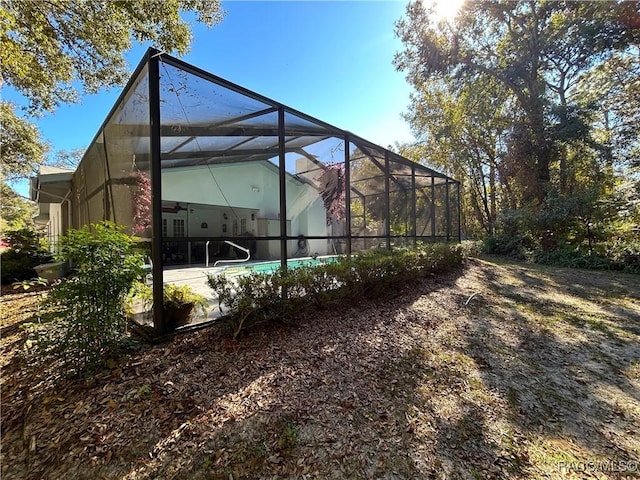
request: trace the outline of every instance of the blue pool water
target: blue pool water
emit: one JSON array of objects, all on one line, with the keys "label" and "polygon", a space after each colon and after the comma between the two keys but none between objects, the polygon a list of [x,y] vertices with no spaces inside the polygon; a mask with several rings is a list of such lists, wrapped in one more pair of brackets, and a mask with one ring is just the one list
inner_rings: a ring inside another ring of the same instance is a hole
[{"label": "blue pool water", "polygon": [[[227,275],[236,275],[245,274],[253,272],[264,273],[272,273],[279,269],[282,263],[279,261],[274,261],[251,263],[229,266],[225,268],[223,273]],[[297,268],[303,266],[314,266],[323,264],[336,262],[339,257],[335,256],[325,256],[321,257],[313,258],[312,257],[296,259],[288,259],[287,264],[288,268]]]}]

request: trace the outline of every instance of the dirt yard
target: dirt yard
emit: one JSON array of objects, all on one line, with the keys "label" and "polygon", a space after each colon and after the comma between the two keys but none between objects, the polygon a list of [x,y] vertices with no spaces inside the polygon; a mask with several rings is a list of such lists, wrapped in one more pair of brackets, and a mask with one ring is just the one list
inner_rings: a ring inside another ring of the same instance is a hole
[{"label": "dirt yard", "polygon": [[40,293],[3,296],[1,304],[2,432],[2,479],[55,479],[66,478],[172,479],[309,478],[332,479],[499,478],[640,478],[640,276],[532,266],[493,259],[471,260],[463,271],[444,277],[433,277],[384,300],[322,311],[304,320],[301,326],[258,331],[233,341],[219,337],[214,328],[178,337],[169,343],[146,348],[91,380],[64,380],[54,368],[35,371],[26,367],[20,355],[25,339],[19,324],[34,317]]}]

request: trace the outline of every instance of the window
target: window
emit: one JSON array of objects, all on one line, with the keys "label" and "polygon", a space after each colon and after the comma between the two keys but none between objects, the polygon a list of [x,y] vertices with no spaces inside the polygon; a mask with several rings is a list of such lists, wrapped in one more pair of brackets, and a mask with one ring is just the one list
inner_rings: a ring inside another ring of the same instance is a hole
[{"label": "window", "polygon": [[234,219],[233,222],[233,235],[236,236],[238,235],[238,223],[237,219]]},{"label": "window", "polygon": [[242,217],[240,227],[240,232],[241,234],[245,234],[247,231],[247,219]]},{"label": "window", "polygon": [[174,219],[173,222],[173,236],[176,237],[185,237],[185,223],[184,219]]},{"label": "window", "polygon": [[162,220],[162,235],[163,237],[167,237],[168,235],[168,225],[167,220],[168,219],[164,218]]}]

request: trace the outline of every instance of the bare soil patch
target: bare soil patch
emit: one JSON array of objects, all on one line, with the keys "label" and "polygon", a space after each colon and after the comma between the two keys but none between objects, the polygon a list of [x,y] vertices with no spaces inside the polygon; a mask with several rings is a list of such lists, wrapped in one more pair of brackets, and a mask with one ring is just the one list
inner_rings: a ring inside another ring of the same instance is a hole
[{"label": "bare soil patch", "polygon": [[181,336],[166,344],[149,347],[87,381],[62,379],[55,369],[32,371],[18,355],[26,339],[18,325],[34,316],[40,293],[3,296],[0,353],[2,372],[2,478],[54,479],[61,478],[183,479],[294,478],[617,478],[637,476],[640,457],[640,286],[639,276],[531,266],[494,259],[473,260],[461,272],[406,286],[400,293],[377,301],[325,310],[301,320],[301,326],[257,331],[233,341],[219,337],[214,328]]}]

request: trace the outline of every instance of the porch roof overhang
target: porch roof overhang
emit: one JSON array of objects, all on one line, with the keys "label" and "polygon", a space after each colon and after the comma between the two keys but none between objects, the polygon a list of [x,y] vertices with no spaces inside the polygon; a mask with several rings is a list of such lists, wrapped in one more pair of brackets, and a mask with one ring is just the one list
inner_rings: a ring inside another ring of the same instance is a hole
[{"label": "porch roof overhang", "polygon": [[57,167],[41,166],[37,176],[30,178],[30,196],[31,200],[41,203],[60,203],[64,201],[70,190],[72,185],[73,171]]}]

